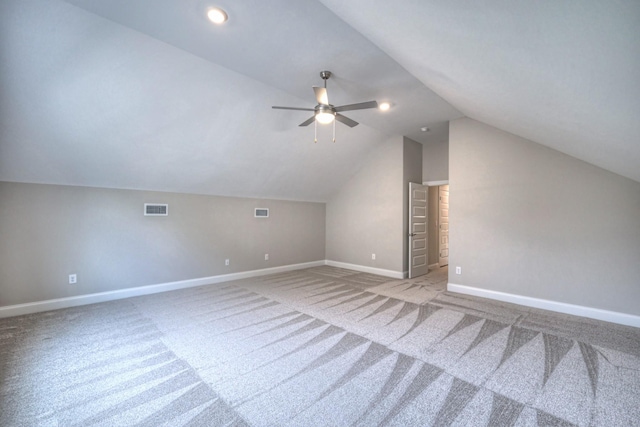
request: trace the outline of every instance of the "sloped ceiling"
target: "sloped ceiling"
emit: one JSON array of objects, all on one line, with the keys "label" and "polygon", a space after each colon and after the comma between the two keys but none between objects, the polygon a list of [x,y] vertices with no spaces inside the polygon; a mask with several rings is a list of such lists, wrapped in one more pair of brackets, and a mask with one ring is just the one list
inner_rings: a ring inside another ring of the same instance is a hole
[{"label": "sloped ceiling", "polygon": [[[630,3],[576,3],[571,6],[510,5],[496,9],[471,2],[399,1],[390,6],[379,1],[253,0],[215,1],[231,15],[228,24],[216,28],[203,17],[211,3],[204,0],[3,0],[0,4],[0,180],[319,201],[327,201],[360,166],[372,149],[401,134],[421,142],[447,140],[447,122],[465,115],[557,149],[640,182],[639,106],[637,37],[638,7]],[[319,71],[329,69],[335,74],[328,82],[330,101],[336,105],[372,100],[392,102],[393,108],[386,114],[373,109],[346,114],[362,124],[352,129],[338,123],[336,144],[331,143],[331,127],[318,126],[318,143],[314,145],[314,127],[298,128],[298,124],[310,116],[306,112],[271,110],[272,105],[314,107],[312,85],[320,85]],[[419,132],[424,125],[432,131]]]},{"label": "sloped ceiling", "polygon": [[640,182],[640,2],[636,0],[609,1],[591,0],[567,1],[522,1],[518,2],[429,0],[388,2],[380,0],[321,0],[326,6],[388,54],[426,85],[467,116],[547,146]]}]

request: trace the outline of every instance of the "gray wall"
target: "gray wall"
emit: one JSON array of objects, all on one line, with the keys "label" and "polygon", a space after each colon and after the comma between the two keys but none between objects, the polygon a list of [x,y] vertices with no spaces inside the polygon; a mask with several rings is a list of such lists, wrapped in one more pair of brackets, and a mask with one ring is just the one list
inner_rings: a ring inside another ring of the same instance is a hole
[{"label": "gray wall", "polygon": [[429,142],[423,143],[422,162],[422,176],[423,182],[436,181],[444,181],[449,179],[449,143],[446,141],[439,141],[437,142]]},{"label": "gray wall", "polygon": [[[0,182],[0,306],[10,305],[175,281],[320,260],[325,259],[325,204],[193,195],[170,193]],[[143,217],[143,202],[168,203],[170,216],[166,217]],[[258,219],[253,217],[255,207],[270,207],[270,219]],[[70,273],[78,273],[78,284],[67,284]],[[230,267],[224,266],[224,258],[230,258]],[[264,261],[264,253],[269,253],[270,261]]]},{"label": "gray wall", "polygon": [[450,130],[450,267],[461,266],[463,275],[450,274],[449,280],[453,283],[526,296],[631,314],[640,316],[640,184],[535,143],[466,118],[452,121]]},{"label": "gray wall", "polygon": [[[402,190],[403,177],[403,137],[394,137],[372,152],[362,168],[327,202],[326,209],[327,224],[326,247],[327,259],[330,260],[402,272],[403,268],[403,204],[404,198]],[[371,253],[376,253],[376,261],[371,259]]]},{"label": "gray wall", "polygon": [[409,231],[409,182],[421,184],[422,182],[422,144],[419,143],[409,138],[405,137],[403,139],[403,230],[403,270],[408,273],[409,265],[409,255],[408,253],[409,239],[408,235]]}]

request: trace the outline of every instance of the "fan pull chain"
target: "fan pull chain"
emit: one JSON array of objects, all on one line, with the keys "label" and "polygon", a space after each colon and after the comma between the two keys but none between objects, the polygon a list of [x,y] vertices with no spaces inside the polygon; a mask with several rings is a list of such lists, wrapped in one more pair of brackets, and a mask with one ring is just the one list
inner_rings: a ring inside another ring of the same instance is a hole
[{"label": "fan pull chain", "polygon": [[335,133],[336,125],[336,120],[333,120],[333,143],[337,142],[336,141]]},{"label": "fan pull chain", "polygon": [[317,143],[317,120],[314,120],[314,143]]}]

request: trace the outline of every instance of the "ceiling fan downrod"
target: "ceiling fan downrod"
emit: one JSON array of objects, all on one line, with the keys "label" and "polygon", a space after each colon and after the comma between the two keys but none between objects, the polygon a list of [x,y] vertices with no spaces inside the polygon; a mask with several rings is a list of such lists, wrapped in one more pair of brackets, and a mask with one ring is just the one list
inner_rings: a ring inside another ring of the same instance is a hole
[{"label": "ceiling fan downrod", "polygon": [[327,80],[331,77],[332,73],[329,71],[324,70],[326,71],[320,71],[320,75],[324,82],[324,88],[326,89],[327,84]]}]

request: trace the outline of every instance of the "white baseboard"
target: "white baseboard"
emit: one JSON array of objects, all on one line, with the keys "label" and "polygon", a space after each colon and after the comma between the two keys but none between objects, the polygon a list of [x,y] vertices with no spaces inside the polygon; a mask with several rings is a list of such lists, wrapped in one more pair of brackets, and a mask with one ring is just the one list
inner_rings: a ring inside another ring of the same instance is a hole
[{"label": "white baseboard", "polygon": [[531,307],[584,317],[625,325],[636,327],[640,327],[640,316],[594,308],[547,300],[495,291],[477,288],[458,284],[448,283],[447,288],[448,291],[471,295]]},{"label": "white baseboard", "polygon": [[283,272],[325,265],[325,260],[317,261],[235,273],[165,283],[117,290],[35,302],[8,306],[0,307],[0,318],[9,317],[77,306],[97,303],[163,292],[207,285]]},{"label": "white baseboard", "polygon": [[347,269],[379,275],[392,278],[401,279],[405,278],[405,272],[383,269],[372,267],[353,264],[335,261],[330,260],[326,260],[326,265],[341,268]]}]

